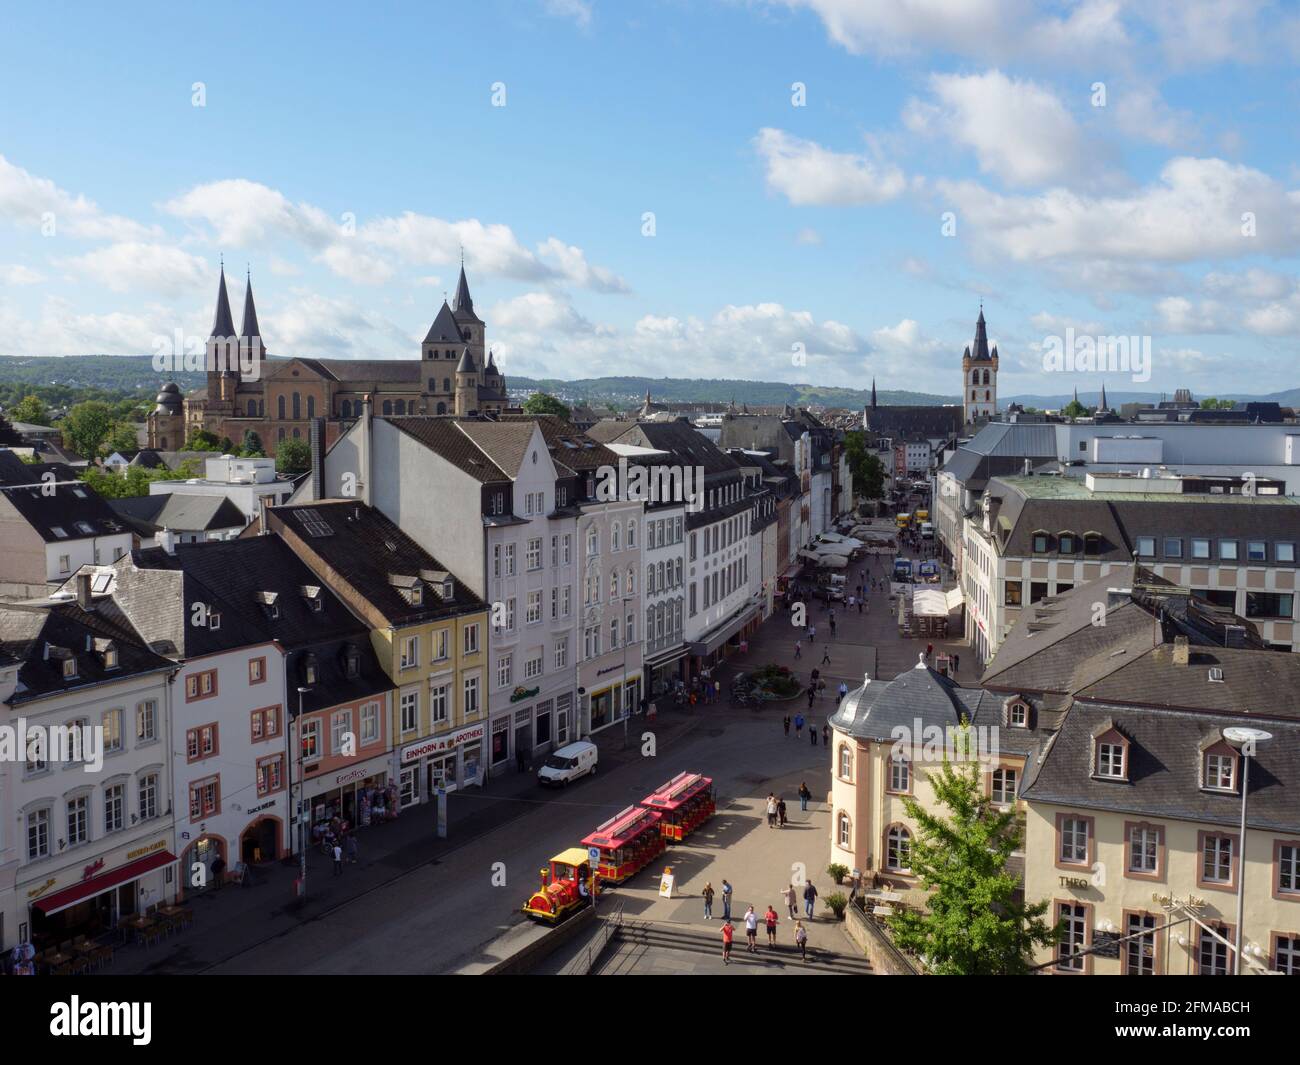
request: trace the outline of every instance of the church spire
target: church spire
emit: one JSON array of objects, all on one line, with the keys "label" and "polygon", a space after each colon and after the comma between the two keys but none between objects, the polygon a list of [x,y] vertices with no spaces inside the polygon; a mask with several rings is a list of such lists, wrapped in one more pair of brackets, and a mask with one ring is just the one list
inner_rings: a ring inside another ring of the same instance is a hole
[{"label": "church spire", "polygon": [[877,409],[877,403],[876,382],[873,376],[872,384],[870,406],[872,410]]},{"label": "church spire", "polygon": [[1100,403],[1099,410],[1104,411],[1108,410],[1105,388],[1103,381],[1101,388]]},{"label": "church spire", "polygon": [[985,320],[983,313],[981,300],[979,315],[977,320],[975,337],[971,349],[972,358],[976,361],[989,361],[990,357]]},{"label": "church spire", "polygon": [[224,264],[222,264],[215,316],[210,338],[230,338],[235,336],[235,332],[230,307],[224,270]]},{"label": "church spire", "polygon": [[242,326],[239,338],[244,339],[260,338],[260,331],[251,283],[251,270],[246,278],[246,293],[244,305]]},{"label": "church spire", "polygon": [[453,309],[458,317],[463,317],[467,314],[473,316],[473,304],[468,285],[462,258],[461,266],[453,305]]}]

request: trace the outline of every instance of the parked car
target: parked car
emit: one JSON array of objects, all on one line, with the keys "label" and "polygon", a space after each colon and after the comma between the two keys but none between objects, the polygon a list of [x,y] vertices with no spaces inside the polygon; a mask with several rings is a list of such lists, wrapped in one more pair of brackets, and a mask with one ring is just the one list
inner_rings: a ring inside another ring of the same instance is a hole
[{"label": "parked car", "polygon": [[539,783],[545,786],[563,786],[585,775],[596,775],[598,752],[596,745],[588,741],[576,741],[554,751],[546,760],[538,772]]}]

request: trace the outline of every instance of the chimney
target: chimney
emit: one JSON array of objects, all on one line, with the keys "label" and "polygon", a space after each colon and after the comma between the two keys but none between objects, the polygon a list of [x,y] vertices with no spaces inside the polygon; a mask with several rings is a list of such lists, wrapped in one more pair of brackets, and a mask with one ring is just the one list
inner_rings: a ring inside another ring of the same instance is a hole
[{"label": "chimney", "polygon": [[324,452],[325,420],[322,416],[312,420],[309,431],[313,498],[318,501],[325,498],[324,483]]},{"label": "chimney", "polygon": [[1178,636],[1174,638],[1173,651],[1173,664],[1183,666],[1188,665],[1189,659],[1189,641],[1187,636]]},{"label": "chimney", "polygon": [[76,577],[76,598],[79,607],[84,610],[91,610],[92,602],[91,586],[92,574],[85,572],[79,572]]},{"label": "chimney", "polygon": [[173,531],[168,528],[163,528],[157,535],[157,540],[158,546],[162,548],[167,554],[174,554],[175,550],[175,540]]}]

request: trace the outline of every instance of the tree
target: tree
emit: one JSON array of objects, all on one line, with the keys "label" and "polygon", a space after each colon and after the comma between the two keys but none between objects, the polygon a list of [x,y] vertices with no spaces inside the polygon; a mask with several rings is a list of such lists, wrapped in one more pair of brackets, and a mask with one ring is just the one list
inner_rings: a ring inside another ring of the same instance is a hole
[{"label": "tree", "polygon": [[241,444],[241,451],[243,456],[248,457],[265,457],[265,455],[260,437],[255,431],[249,429],[244,432]]},{"label": "tree", "polygon": [[1215,398],[1206,398],[1201,401],[1200,405],[1200,409],[1210,410],[1221,409],[1232,409],[1235,405],[1235,401],[1227,399],[1222,400]]},{"label": "tree", "polygon": [[106,453],[134,451],[139,449],[137,433],[135,427],[131,424],[118,421],[111,426],[103,447]]},{"label": "tree", "polygon": [[853,489],[855,494],[867,499],[878,499],[883,496],[885,471],[883,464],[877,456],[866,449],[864,437],[862,431],[851,431],[845,434],[845,448],[853,481]]},{"label": "tree", "polygon": [[236,450],[233,442],[228,436],[224,436],[219,440],[218,449],[224,454],[233,454]]},{"label": "tree", "polygon": [[307,471],[311,465],[311,456],[310,449],[306,443],[300,439],[289,438],[279,442],[276,451],[276,468],[278,472],[293,474],[299,474]]},{"label": "tree", "polygon": [[111,408],[104,402],[88,401],[74,405],[60,424],[65,446],[87,458],[94,457],[108,436],[113,424]]},{"label": "tree", "polygon": [[50,421],[46,405],[36,394],[27,394],[23,399],[13,406],[8,415],[12,421],[45,426],[49,425]]},{"label": "tree", "polygon": [[1088,408],[1076,400],[1071,400],[1071,402],[1065,405],[1061,411],[1062,415],[1068,417],[1073,418],[1087,416],[1090,412]]},{"label": "tree", "polygon": [[[946,818],[926,810],[911,797],[902,798],[906,811],[918,827],[908,859],[912,872],[930,894],[927,913],[907,911],[888,919],[897,944],[924,957],[933,972],[943,975],[1014,975],[1026,973],[1033,963],[1033,948],[1054,942],[1058,931],[1043,920],[1049,904],[1046,900],[1029,906],[1014,900],[1021,887],[1019,877],[1006,869],[1011,854],[1020,848],[1022,834],[1012,812],[998,810],[984,793],[981,778],[984,766],[974,757],[954,765],[945,758],[940,771],[929,776],[937,801],[952,815]],[[964,720],[960,736],[971,737]]]},{"label": "tree", "polygon": [[193,429],[186,441],[185,450],[198,451],[216,451],[221,450],[219,440],[211,433],[203,429]]},{"label": "tree", "polygon": [[526,413],[540,416],[545,415],[557,416],[566,421],[571,419],[571,409],[553,396],[545,393],[536,392],[525,401],[522,408]]}]

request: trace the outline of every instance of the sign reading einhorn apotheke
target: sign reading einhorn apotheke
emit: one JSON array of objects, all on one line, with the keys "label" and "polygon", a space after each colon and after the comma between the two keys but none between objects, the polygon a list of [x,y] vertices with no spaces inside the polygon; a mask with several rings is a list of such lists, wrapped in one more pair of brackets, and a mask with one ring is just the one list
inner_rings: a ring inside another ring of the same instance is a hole
[{"label": "sign reading einhorn apotheke", "polygon": [[482,739],[486,734],[486,727],[484,723],[478,723],[441,736],[427,738],[413,743],[402,749],[400,757],[401,764],[405,765],[429,755],[447,752],[472,741]]}]

